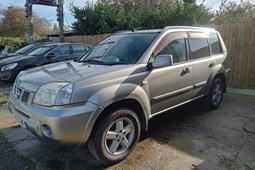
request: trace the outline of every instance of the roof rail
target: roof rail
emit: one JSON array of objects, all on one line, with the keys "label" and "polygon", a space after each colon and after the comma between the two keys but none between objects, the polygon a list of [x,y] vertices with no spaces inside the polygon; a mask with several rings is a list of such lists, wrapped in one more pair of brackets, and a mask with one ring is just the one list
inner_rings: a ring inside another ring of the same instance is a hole
[{"label": "roof rail", "polygon": [[121,31],[117,31],[112,34],[123,33],[128,32],[132,32],[132,30],[119,30]]},{"label": "roof rail", "polygon": [[161,31],[163,31],[167,29],[191,29],[202,30],[206,30],[215,31],[215,29],[213,28],[199,27],[185,26],[168,26],[164,27]]}]

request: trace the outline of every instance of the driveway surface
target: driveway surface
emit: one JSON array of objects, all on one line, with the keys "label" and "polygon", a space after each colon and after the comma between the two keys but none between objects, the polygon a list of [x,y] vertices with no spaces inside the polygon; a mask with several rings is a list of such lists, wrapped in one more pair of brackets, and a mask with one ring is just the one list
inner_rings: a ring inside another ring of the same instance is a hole
[{"label": "driveway surface", "polygon": [[0,106],[0,131],[2,135],[0,138],[0,169],[84,169],[107,169],[111,170],[128,169],[145,169],[186,170],[190,169],[199,170],[218,170],[222,169],[231,170],[255,170],[255,99],[244,96],[227,94],[224,98],[222,105],[218,110],[212,111],[208,111],[202,108],[199,101],[186,105],[165,113],[156,117],[149,122],[149,131],[143,135],[140,141],[130,156],[125,160],[115,165],[109,166],[104,166],[99,163],[91,156],[86,147],[73,147],[65,148],[48,146],[40,142],[24,129],[20,127],[12,117],[8,110],[6,105]]}]

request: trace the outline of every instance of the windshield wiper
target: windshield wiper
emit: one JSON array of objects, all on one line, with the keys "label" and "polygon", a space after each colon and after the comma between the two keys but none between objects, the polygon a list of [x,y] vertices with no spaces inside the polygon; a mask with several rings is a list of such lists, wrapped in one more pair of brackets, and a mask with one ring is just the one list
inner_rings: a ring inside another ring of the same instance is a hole
[{"label": "windshield wiper", "polygon": [[131,63],[123,62],[114,62],[112,63],[105,63],[108,65],[127,65]]},{"label": "windshield wiper", "polygon": [[79,62],[84,62],[92,64],[97,64],[106,65],[106,63],[102,61],[94,59],[89,59],[85,60]]}]

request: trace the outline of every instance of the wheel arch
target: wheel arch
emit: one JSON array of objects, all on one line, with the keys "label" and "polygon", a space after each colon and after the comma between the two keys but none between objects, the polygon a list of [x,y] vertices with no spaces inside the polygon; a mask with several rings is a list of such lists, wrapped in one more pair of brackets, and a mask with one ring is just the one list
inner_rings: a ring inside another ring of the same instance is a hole
[{"label": "wheel arch", "polygon": [[141,126],[141,130],[145,132],[148,128],[148,122],[151,109],[148,97],[145,91],[139,86],[129,85],[124,86],[126,91],[124,91],[124,93],[121,89],[117,94],[116,96],[116,91],[114,86],[105,88],[106,89],[102,89],[95,94],[90,98],[89,97],[89,102],[93,103],[99,106],[98,107],[98,108],[90,118],[89,124],[88,124],[84,130],[84,133],[82,139],[80,143],[82,144],[86,142],[89,138],[93,132],[94,129],[96,129],[97,124],[102,120],[105,114],[109,113],[109,110],[119,108],[127,108],[135,112],[139,119]]},{"label": "wheel arch", "polygon": [[216,66],[212,72],[212,74],[210,76],[206,86],[206,94],[207,96],[210,90],[210,88],[213,82],[216,78],[220,78],[223,82],[224,86],[223,92],[226,93],[227,90],[226,79],[225,67],[223,65],[220,65]]},{"label": "wheel arch", "polygon": [[131,98],[127,99],[124,99],[116,102],[109,105],[105,108],[103,110],[97,118],[94,124],[94,127],[98,122],[102,121],[103,117],[107,114],[109,113],[109,111],[119,108],[126,108],[132,110],[138,117],[141,124],[142,131],[147,131],[148,125],[148,118],[144,112],[142,107],[140,103],[136,100]]}]

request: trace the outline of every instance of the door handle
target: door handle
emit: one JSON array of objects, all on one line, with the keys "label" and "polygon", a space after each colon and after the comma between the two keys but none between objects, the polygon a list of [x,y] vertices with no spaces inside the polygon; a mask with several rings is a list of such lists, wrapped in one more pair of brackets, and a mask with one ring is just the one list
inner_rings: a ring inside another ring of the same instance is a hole
[{"label": "door handle", "polygon": [[182,73],[186,74],[189,73],[190,73],[190,69],[191,68],[187,67],[182,69]]},{"label": "door handle", "polygon": [[209,67],[211,67],[215,65],[216,63],[215,62],[211,62],[209,65]]}]

